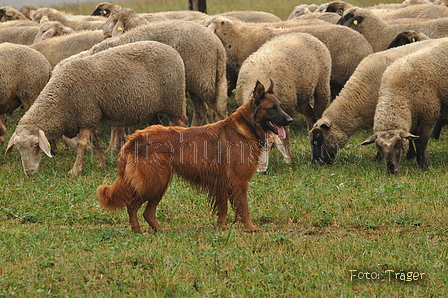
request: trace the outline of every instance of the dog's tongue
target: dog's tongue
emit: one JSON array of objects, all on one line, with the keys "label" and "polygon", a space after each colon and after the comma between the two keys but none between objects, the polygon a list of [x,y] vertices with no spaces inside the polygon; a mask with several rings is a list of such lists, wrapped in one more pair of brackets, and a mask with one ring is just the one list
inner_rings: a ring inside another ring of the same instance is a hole
[{"label": "dog's tongue", "polygon": [[286,138],[286,134],[285,129],[281,126],[279,126],[275,124],[273,125],[277,128],[278,132],[278,136],[280,140],[284,140]]}]

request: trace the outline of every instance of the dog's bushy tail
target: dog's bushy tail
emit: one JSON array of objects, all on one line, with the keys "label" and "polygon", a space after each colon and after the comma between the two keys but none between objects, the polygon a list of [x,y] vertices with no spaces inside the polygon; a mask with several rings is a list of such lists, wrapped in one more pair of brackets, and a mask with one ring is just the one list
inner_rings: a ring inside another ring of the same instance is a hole
[{"label": "dog's bushy tail", "polygon": [[104,208],[110,210],[114,210],[122,208],[126,206],[128,202],[132,200],[132,194],[129,190],[124,184],[121,176],[120,175],[112,186],[100,185],[97,189],[97,195],[100,205]]}]

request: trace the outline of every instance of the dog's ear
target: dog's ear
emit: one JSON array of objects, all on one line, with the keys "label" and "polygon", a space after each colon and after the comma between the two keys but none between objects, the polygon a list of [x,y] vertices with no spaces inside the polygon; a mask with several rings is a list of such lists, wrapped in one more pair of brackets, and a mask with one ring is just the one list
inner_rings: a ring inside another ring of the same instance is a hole
[{"label": "dog's ear", "polygon": [[260,101],[264,96],[266,92],[264,86],[257,80],[255,87],[253,91],[253,95],[256,100],[256,102]]},{"label": "dog's ear", "polygon": [[270,85],[266,92],[266,93],[273,94],[274,94],[273,90],[274,84],[271,78],[270,80]]}]

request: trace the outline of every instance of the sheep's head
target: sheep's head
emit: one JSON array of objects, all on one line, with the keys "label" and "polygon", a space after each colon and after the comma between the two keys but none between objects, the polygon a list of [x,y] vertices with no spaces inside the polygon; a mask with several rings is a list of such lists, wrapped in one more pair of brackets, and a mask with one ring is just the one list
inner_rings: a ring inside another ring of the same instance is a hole
[{"label": "sheep's head", "polygon": [[337,125],[333,124],[330,120],[322,118],[318,120],[310,131],[309,136],[310,134],[311,147],[312,159],[323,164],[331,164],[337,156],[338,152],[341,148],[347,144],[349,138],[347,134],[341,129]]},{"label": "sheep's head", "polygon": [[344,1],[334,1],[329,3],[325,11],[326,12],[331,12],[336,13],[342,16],[343,14],[348,8],[353,7],[354,6]]},{"label": "sheep's head", "polygon": [[361,24],[364,19],[364,15],[363,10],[357,7],[352,7],[347,10],[342,16],[339,20],[337,24],[339,25],[343,25],[355,30],[358,31],[357,28],[359,24]]},{"label": "sheep's head", "polygon": [[406,149],[408,140],[417,139],[418,137],[408,132],[401,130],[391,130],[387,131],[383,131],[375,133],[360,145],[367,145],[375,142],[378,151],[386,162],[386,169],[388,174],[399,174],[400,170],[399,168],[401,156]]},{"label": "sheep's head", "polygon": [[6,152],[7,156],[12,150],[13,146],[16,146],[20,153],[23,167],[24,171],[27,176],[33,175],[34,173],[38,171],[40,161],[43,153],[50,157],[51,157],[50,145],[43,131],[35,126],[27,125],[18,125],[15,132],[10,138]]}]

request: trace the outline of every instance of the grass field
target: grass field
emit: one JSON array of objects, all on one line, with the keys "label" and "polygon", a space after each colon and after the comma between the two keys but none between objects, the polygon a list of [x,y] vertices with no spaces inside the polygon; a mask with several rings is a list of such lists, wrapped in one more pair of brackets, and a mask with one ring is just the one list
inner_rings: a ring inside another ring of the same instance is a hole
[{"label": "grass field", "polygon": [[[431,140],[429,144],[430,168],[425,171],[419,169],[414,161],[402,160],[402,175],[386,175],[384,164],[373,161],[375,146],[362,147],[358,145],[371,134],[370,130],[361,131],[352,138],[333,165],[321,166],[311,162],[308,135],[303,121],[293,123],[293,164],[285,165],[275,149],[271,155],[271,165],[267,174],[256,174],[250,183],[249,198],[252,219],[262,230],[257,233],[246,233],[239,223],[232,224],[230,230],[224,231],[214,227],[215,217],[210,215],[205,194],[196,192],[184,182],[175,178],[158,208],[158,216],[164,232],[151,233],[140,215],[140,222],[148,235],[136,235],[131,232],[126,211],[109,212],[100,208],[94,191],[103,182],[111,183],[116,177],[116,154],[108,154],[108,167],[98,170],[94,154],[87,154],[83,174],[73,179],[65,175],[75,161],[75,153],[58,143],[60,153],[51,159],[44,156],[38,173],[32,177],[24,177],[18,150],[5,157],[6,143],[0,149],[0,297],[446,297],[448,290],[448,154],[448,132],[443,130],[440,141]],[[228,1],[225,6],[216,7],[214,1],[208,1],[209,13],[251,7],[271,11],[268,6],[283,10],[282,17],[286,17],[296,4],[291,1],[267,2],[244,1],[245,6],[236,1]],[[8,119],[8,140],[23,112],[17,110]],[[169,5],[180,1],[151,1],[161,9],[187,9]],[[108,129],[101,126],[102,146],[107,147]],[[141,2],[126,2],[128,7],[145,8]],[[280,7],[280,3],[288,3],[288,9]],[[89,8],[74,13],[88,13]],[[146,11],[156,11],[152,6]]]}]

